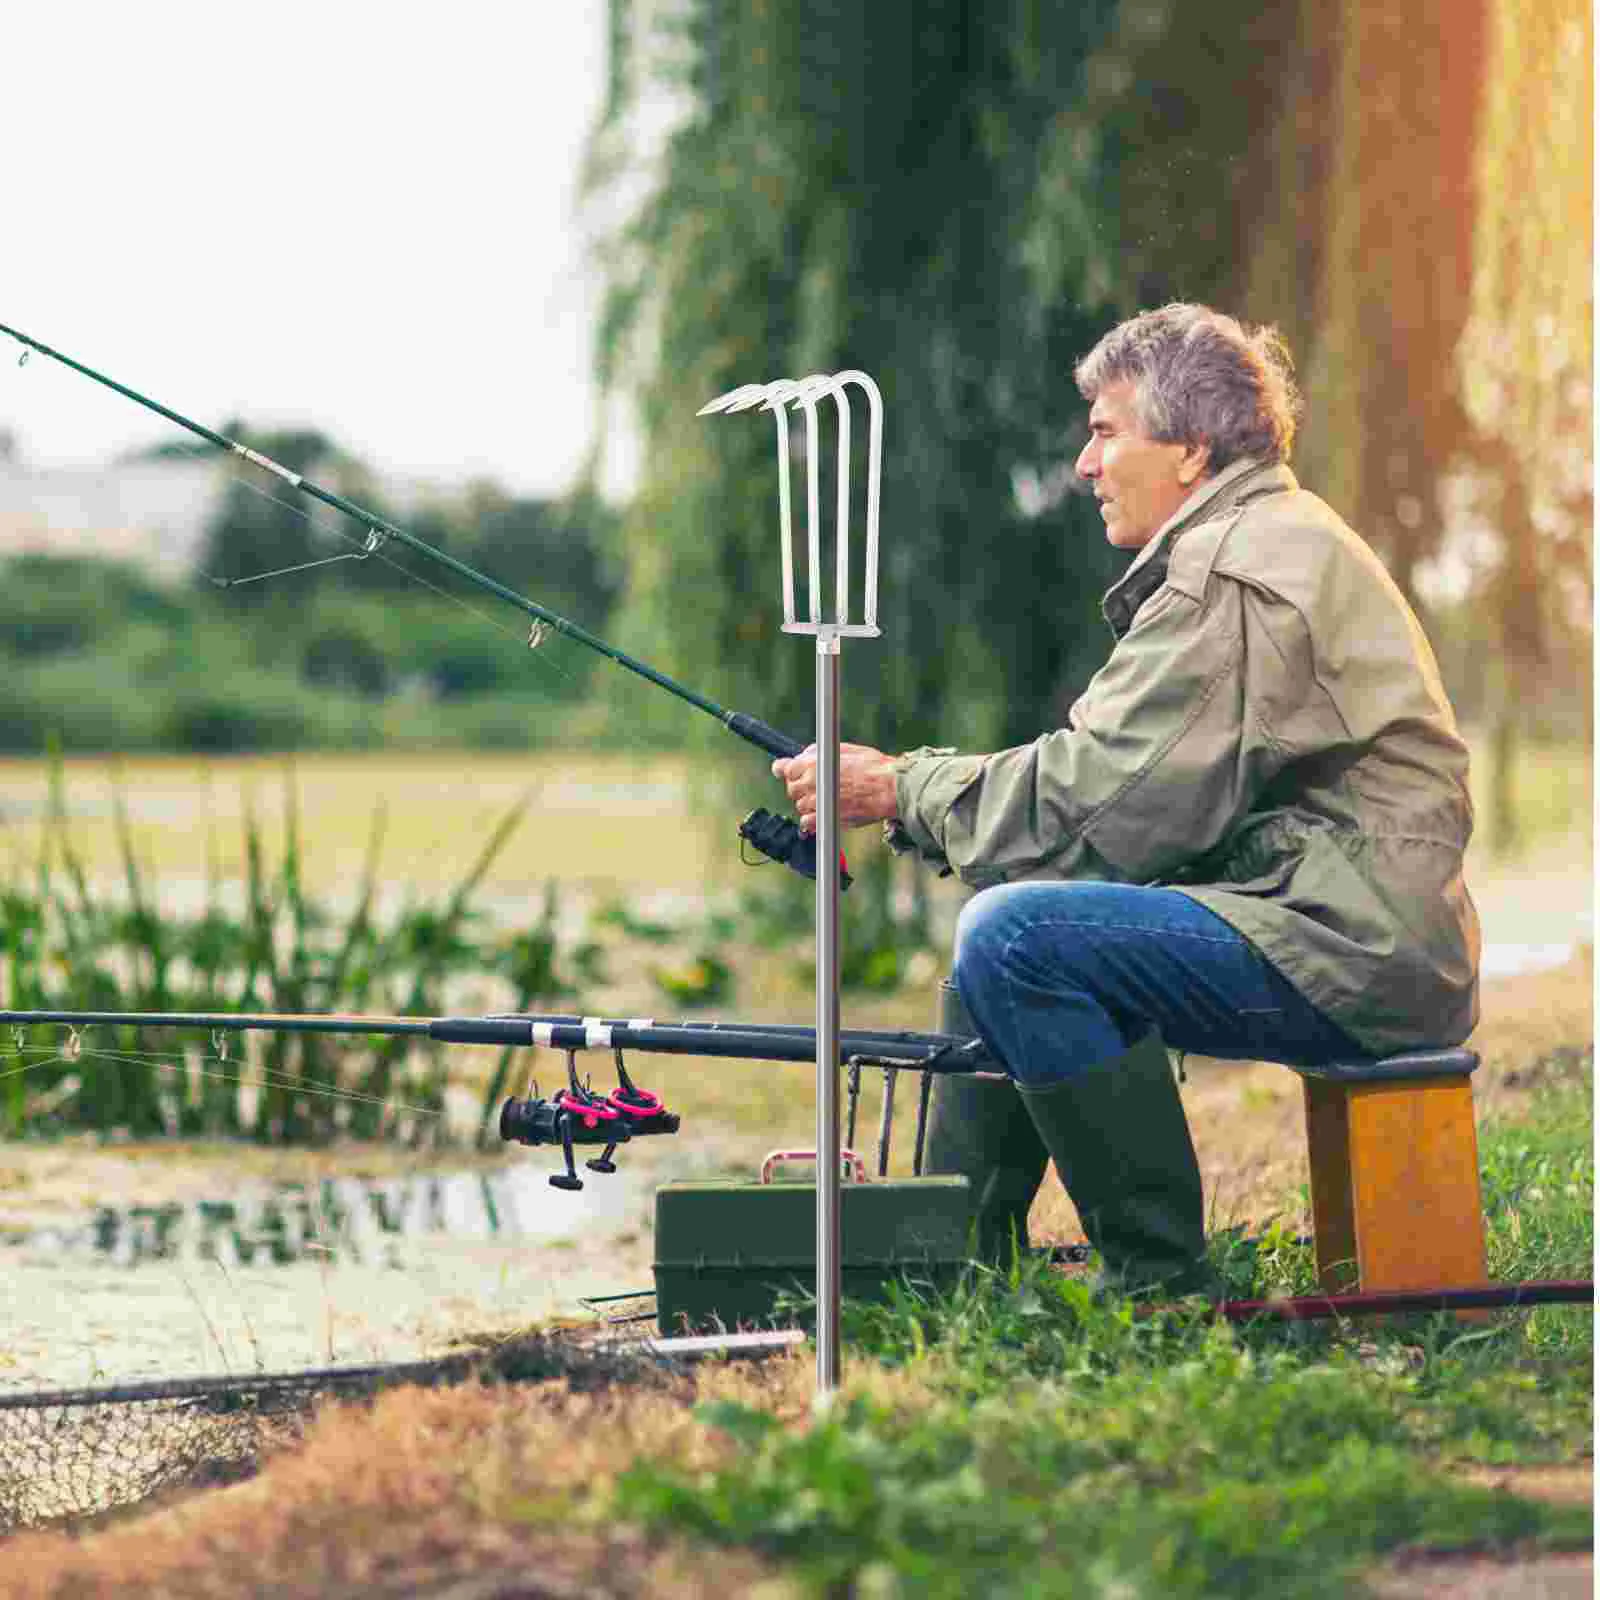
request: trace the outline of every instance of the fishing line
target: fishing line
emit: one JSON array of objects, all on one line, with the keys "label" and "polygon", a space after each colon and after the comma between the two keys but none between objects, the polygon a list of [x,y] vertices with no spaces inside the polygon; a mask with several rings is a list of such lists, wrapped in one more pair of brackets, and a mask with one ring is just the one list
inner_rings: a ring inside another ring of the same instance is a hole
[{"label": "fishing line", "polygon": [[[258,1083],[264,1088],[279,1088],[290,1092],[403,1111],[422,1116],[441,1116],[445,1113],[439,1109],[421,1107],[397,1100],[316,1085],[274,1074],[268,1069],[250,1069],[249,1074],[209,1071],[186,1060],[180,1062],[167,1052],[120,1052],[86,1048],[84,1057],[104,1060],[119,1064],[142,1066],[169,1064],[176,1070],[193,1071],[199,1076],[239,1085]],[[225,1065],[229,1058],[203,1055],[197,1059]]]},{"label": "fishing line", "polygon": [[[451,603],[492,630],[537,650],[551,631],[535,621],[526,641],[522,634],[384,553],[388,540],[372,528],[364,539],[324,520],[246,476],[227,456],[211,453],[174,438],[169,447],[203,465],[219,468],[228,480],[302,521],[312,530],[361,547],[327,558],[237,578],[225,578],[199,568],[201,575],[222,591],[344,560],[365,560],[373,557],[432,594]],[[546,653],[538,657],[538,664],[571,685],[575,678]]]},{"label": "fishing line", "polygon": [[63,1054],[58,1048],[48,1047],[31,1047],[28,1053],[45,1055],[47,1059],[23,1062],[19,1065],[9,1067],[0,1072],[0,1081],[38,1068],[50,1066],[59,1063],[63,1065],[73,1065],[72,1060]]},{"label": "fishing line", "polygon": [[0,1080],[26,1074],[28,1072],[59,1065],[71,1068],[76,1067],[79,1058],[56,1052],[47,1059],[23,1063],[0,1071]]},{"label": "fishing line", "polygon": [[29,1047],[33,1051],[54,1050],[50,1059],[23,1063],[0,1071],[0,1080],[56,1064],[72,1065],[81,1060],[102,1060],[113,1064],[147,1067],[153,1064],[171,1066],[175,1071],[194,1072],[199,1076],[240,1086],[257,1083],[264,1088],[279,1088],[293,1092],[398,1110],[422,1116],[437,1117],[445,1115],[442,1109],[421,1107],[405,1102],[351,1091],[328,1088],[281,1076],[266,1068],[253,1068],[241,1057],[239,1063],[249,1074],[210,1071],[194,1062],[214,1062],[221,1066],[227,1065],[229,1057],[203,1054],[197,1058],[175,1056],[173,1052],[115,1051],[83,1046],[75,1058],[47,1047]]}]

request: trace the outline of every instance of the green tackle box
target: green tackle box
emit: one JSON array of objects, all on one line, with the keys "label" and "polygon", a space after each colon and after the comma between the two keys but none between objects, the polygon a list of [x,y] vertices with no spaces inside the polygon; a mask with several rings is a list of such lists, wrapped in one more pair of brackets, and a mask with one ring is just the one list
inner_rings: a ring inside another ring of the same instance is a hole
[{"label": "green tackle box", "polygon": [[[663,1336],[774,1325],[779,1295],[810,1302],[816,1287],[816,1189],[813,1181],[720,1182],[664,1184],[656,1195],[654,1267],[658,1325]],[[951,1176],[840,1182],[841,1290],[845,1298],[882,1299],[888,1284],[899,1278],[922,1284],[950,1284],[969,1257],[970,1208],[967,1178]]]}]

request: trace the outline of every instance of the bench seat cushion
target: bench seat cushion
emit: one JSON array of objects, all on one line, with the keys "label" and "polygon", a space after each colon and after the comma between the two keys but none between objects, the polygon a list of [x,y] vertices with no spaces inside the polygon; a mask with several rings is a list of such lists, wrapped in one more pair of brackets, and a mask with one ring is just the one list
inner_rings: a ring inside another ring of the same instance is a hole
[{"label": "bench seat cushion", "polygon": [[1292,1069],[1304,1077],[1349,1083],[1374,1082],[1408,1079],[1469,1076],[1478,1066],[1479,1058],[1475,1052],[1460,1048],[1442,1048],[1401,1053],[1380,1058],[1344,1060],[1315,1066],[1296,1065]]}]

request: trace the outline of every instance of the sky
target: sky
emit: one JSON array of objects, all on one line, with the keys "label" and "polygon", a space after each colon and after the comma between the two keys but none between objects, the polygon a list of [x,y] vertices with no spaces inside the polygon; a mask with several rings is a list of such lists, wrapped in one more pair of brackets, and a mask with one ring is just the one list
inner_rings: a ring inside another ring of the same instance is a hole
[{"label": "sky", "polygon": [[[414,8],[359,0],[278,0],[264,8],[159,0],[140,5],[57,0],[11,8],[6,23],[0,138],[5,174],[0,260],[0,320],[206,424],[315,425],[387,476],[449,484],[486,476],[521,494],[554,494],[569,485],[591,440],[596,416],[589,355],[599,288],[575,195],[581,151],[604,89],[604,0],[516,5],[470,0]],[[0,429],[13,431],[23,460],[49,465],[88,464],[177,434],[171,426],[37,355],[19,368],[15,342],[0,336]]]}]

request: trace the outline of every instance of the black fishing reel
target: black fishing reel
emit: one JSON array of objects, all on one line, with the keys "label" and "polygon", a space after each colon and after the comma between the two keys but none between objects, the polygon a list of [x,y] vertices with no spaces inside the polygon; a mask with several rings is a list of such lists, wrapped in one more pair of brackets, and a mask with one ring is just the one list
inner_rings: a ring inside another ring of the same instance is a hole
[{"label": "black fishing reel", "polygon": [[[739,836],[761,854],[790,868],[815,881],[817,873],[817,842],[814,834],[803,834],[794,818],[776,816],[761,807],[749,813],[739,825]],[[841,890],[849,889],[852,881],[842,851],[839,864]]]},{"label": "black fishing reel", "polygon": [[552,1097],[508,1098],[502,1107],[498,1127],[503,1140],[529,1145],[560,1144],[566,1172],[549,1176],[550,1186],[576,1192],[585,1186],[575,1172],[574,1146],[604,1145],[602,1154],[585,1162],[590,1170],[607,1175],[618,1170],[612,1157],[619,1146],[637,1137],[678,1133],[681,1118],[666,1109],[657,1095],[637,1087],[628,1075],[621,1050],[614,1051],[618,1088],[605,1095],[597,1095],[588,1084],[578,1082],[575,1051],[567,1051],[567,1087]]}]

